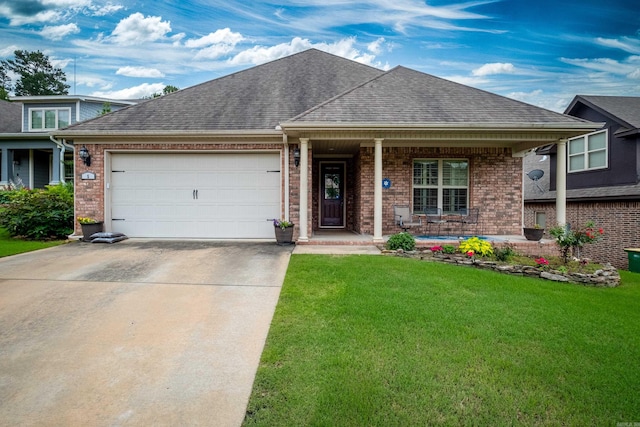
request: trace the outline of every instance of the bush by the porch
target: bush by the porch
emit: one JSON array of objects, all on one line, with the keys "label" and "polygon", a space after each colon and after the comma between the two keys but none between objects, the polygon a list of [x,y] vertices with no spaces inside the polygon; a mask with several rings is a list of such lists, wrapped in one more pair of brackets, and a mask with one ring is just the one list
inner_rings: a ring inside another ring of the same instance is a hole
[{"label": "bush by the porch", "polygon": [[416,244],[414,236],[407,232],[402,232],[394,235],[390,236],[386,244],[386,248],[390,250],[396,250],[401,249],[404,251],[411,251],[415,250]]},{"label": "bush by the porch", "polygon": [[6,203],[0,210],[0,226],[4,228],[13,236],[18,236],[38,240],[54,238],[64,238],[73,232],[73,189],[71,184],[63,184],[54,186],[49,186],[45,189],[35,189],[31,190],[25,188],[4,192],[3,199]]}]

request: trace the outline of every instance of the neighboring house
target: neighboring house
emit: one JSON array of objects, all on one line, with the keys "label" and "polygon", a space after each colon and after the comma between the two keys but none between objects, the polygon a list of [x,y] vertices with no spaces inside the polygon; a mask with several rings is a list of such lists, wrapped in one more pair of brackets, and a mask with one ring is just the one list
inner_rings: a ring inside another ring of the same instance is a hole
[{"label": "neighboring house", "polygon": [[[627,255],[622,249],[628,247],[640,247],[640,97],[596,96],[578,95],[565,110],[566,114],[591,121],[603,123],[602,127],[584,135],[567,140],[567,175],[566,179],[567,221],[574,228],[582,225],[591,219],[606,232],[600,243],[586,247],[585,255],[595,259],[608,261],[618,268],[628,268]],[[546,222],[546,229],[554,225],[556,190],[557,146],[553,144],[537,150],[536,156],[527,156],[525,163],[525,174],[537,169],[545,173],[543,178],[536,182],[525,176],[525,223]]]},{"label": "neighboring house", "polygon": [[90,118],[99,117],[106,103],[113,112],[136,102],[115,100],[84,96],[66,95],[55,95],[53,96],[29,96],[13,97],[11,102],[3,101],[0,105],[0,188],[7,186],[9,182],[31,188],[41,188],[50,184],[56,184],[73,179],[73,147],[51,139],[50,132]]},{"label": "neighboring house", "polygon": [[76,146],[86,146],[93,159],[90,168],[77,161],[75,186],[76,214],[104,220],[106,229],[125,233],[131,237],[184,238],[275,238],[271,219],[283,217],[295,222],[297,242],[307,243],[323,230],[342,230],[367,236],[374,242],[383,242],[383,236],[398,232],[393,213],[393,204],[409,204],[418,215],[427,207],[441,207],[447,214],[469,206],[480,208],[482,233],[498,235],[521,235],[523,218],[522,156],[531,149],[598,129],[598,125],[398,66],[387,72],[313,49],[169,94],[53,133],[58,140],[73,140]]}]

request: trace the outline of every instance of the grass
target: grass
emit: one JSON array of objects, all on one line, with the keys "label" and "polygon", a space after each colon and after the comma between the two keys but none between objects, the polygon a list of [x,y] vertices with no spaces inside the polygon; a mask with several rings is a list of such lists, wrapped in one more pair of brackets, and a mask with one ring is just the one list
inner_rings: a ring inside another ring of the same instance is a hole
[{"label": "grass", "polygon": [[640,420],[640,274],[622,272],[622,285],[617,288],[595,288],[555,283],[456,266],[395,257],[294,255],[291,260],[248,406],[244,425],[281,426],[540,425],[609,425]]},{"label": "grass", "polygon": [[12,238],[6,229],[0,228],[0,257],[4,257],[21,253],[33,251],[59,245],[67,242],[63,240],[47,241],[32,241]]}]

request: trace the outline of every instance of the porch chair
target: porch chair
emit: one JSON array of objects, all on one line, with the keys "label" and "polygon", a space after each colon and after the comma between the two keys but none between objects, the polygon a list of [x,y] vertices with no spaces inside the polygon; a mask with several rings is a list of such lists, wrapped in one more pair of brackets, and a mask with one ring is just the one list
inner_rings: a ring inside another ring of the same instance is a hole
[{"label": "porch chair", "polygon": [[425,208],[424,212],[427,224],[428,230],[429,235],[430,233],[431,225],[437,225],[437,231],[436,236],[439,236],[441,227],[442,224],[446,223],[442,216],[442,212],[441,208]]},{"label": "porch chair", "polygon": [[410,206],[406,205],[394,205],[394,220],[397,225],[406,232],[408,229],[416,227],[421,227],[422,223],[421,218],[415,216],[411,214]]},{"label": "porch chair", "polygon": [[461,209],[460,212],[461,216],[460,220],[461,228],[461,235],[464,235],[465,225],[475,225],[475,235],[479,234],[478,233],[479,215],[479,208],[469,208],[467,209]]}]

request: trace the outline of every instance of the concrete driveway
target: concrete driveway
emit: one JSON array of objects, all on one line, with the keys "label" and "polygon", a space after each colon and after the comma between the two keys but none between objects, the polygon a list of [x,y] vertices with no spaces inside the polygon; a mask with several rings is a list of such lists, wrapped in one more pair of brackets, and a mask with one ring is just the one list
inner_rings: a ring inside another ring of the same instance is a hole
[{"label": "concrete driveway", "polygon": [[205,241],[162,241],[133,239],[114,244],[73,243],[50,249],[0,259],[0,425],[57,425],[62,426],[177,425],[238,426],[242,422],[258,364],[282,284],[292,248],[278,246],[274,243],[229,243]]}]

